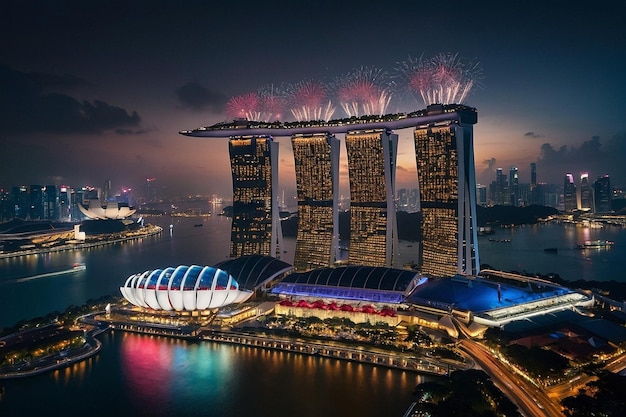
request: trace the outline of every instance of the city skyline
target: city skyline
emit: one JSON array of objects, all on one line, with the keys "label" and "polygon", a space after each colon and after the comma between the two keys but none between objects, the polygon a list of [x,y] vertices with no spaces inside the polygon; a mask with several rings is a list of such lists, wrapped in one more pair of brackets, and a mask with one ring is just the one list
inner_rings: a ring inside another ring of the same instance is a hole
[{"label": "city skyline", "polygon": [[[624,34],[619,31],[618,17],[625,6],[617,1],[605,1],[592,8],[558,2],[517,5],[446,4],[446,9],[458,11],[456,23],[446,24],[449,14],[436,5],[410,5],[395,9],[384,5],[356,6],[350,2],[303,11],[284,4],[241,4],[249,13],[229,14],[229,9],[193,1],[179,6],[164,2],[110,2],[102,6],[69,1],[61,6],[50,4],[29,5],[11,1],[2,17],[2,32],[10,41],[0,47],[0,83],[6,93],[1,100],[6,110],[0,118],[0,142],[4,159],[0,171],[0,188],[19,184],[98,185],[109,179],[116,187],[137,187],[154,177],[168,195],[202,194],[230,195],[227,141],[184,138],[176,132],[228,120],[224,106],[228,99],[272,83],[295,83],[305,79],[332,79],[366,65],[392,70],[407,59],[451,53],[480,64],[484,72],[480,83],[463,101],[481,114],[474,133],[477,183],[490,184],[496,167],[520,167],[520,183],[530,182],[527,167],[536,162],[539,183],[560,183],[565,172],[588,172],[590,181],[608,173],[615,187],[626,185],[619,163],[626,154],[622,110],[625,106],[623,70]],[[417,179],[410,129],[399,131],[397,189],[414,187]],[[290,137],[279,137],[282,172],[278,189],[294,196],[296,185]],[[301,21],[320,21],[333,30],[302,36]],[[343,136],[341,142],[341,189],[347,189],[347,161]],[[405,96],[406,107],[387,109],[408,112],[426,107],[414,97]],[[26,28],[20,23],[27,17],[33,24]],[[230,19],[206,19],[216,16],[234,16]]]}]

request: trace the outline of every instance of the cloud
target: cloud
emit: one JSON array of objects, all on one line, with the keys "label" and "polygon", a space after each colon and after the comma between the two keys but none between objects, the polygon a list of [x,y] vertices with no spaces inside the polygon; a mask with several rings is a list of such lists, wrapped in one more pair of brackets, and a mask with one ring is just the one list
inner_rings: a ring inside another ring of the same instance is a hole
[{"label": "cloud", "polygon": [[537,159],[538,175],[544,178],[562,179],[566,173],[576,174],[587,171],[592,179],[607,174],[611,177],[613,185],[626,185],[626,175],[623,169],[624,162],[626,158],[626,131],[616,134],[603,145],[599,137],[595,136],[585,141],[578,147],[564,145],[557,148],[548,143],[541,144],[540,155]]},{"label": "cloud", "polygon": [[536,138],[542,138],[546,136],[541,134],[540,134],[530,131],[524,134],[525,137]]},{"label": "cloud", "polygon": [[80,102],[68,94],[56,92],[44,92],[44,90],[66,87],[87,85],[82,79],[68,75],[59,77],[54,75],[22,73],[5,66],[0,65],[0,89],[3,93],[0,97],[0,108],[4,109],[0,117],[0,132],[25,133],[29,132],[52,133],[99,133],[109,129],[139,125],[141,119],[136,112],[128,113],[125,109],[97,100],[92,103],[86,101]]},{"label": "cloud", "polygon": [[496,159],[494,158],[489,158],[491,159],[483,160],[483,165],[486,165],[488,170],[494,169],[496,165]]},{"label": "cloud", "polygon": [[119,128],[115,130],[115,133],[119,135],[139,135],[147,133],[153,130],[151,129],[135,129],[123,128]]},{"label": "cloud", "polygon": [[582,163],[587,163],[593,160],[600,160],[604,156],[601,147],[600,139],[597,135],[586,141],[578,148],[571,146],[569,147],[565,145],[561,146],[558,150],[548,143],[544,143],[541,147],[540,155],[537,161],[547,164],[570,164],[574,165]]},{"label": "cloud", "polygon": [[228,99],[224,94],[211,91],[198,83],[190,82],[176,89],[176,92],[179,100],[183,108],[187,108],[196,111],[208,110],[214,113],[218,114],[223,112],[226,103]]}]

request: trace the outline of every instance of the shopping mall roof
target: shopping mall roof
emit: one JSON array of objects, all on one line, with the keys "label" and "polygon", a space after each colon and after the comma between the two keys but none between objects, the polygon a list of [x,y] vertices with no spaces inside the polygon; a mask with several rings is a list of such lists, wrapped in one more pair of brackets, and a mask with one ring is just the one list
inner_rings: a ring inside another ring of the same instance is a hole
[{"label": "shopping mall roof", "polygon": [[291,296],[300,296],[330,298],[387,303],[403,303],[406,295],[416,284],[419,277],[416,272],[412,271],[381,267],[363,266],[346,266],[334,268],[323,268],[301,273],[293,273],[287,276],[274,287],[271,292],[278,295]]}]

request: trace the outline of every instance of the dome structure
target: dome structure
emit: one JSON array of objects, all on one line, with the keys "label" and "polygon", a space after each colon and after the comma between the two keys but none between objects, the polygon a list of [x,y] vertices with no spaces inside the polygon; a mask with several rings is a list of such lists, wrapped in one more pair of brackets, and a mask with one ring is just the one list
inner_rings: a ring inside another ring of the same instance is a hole
[{"label": "dome structure", "polygon": [[79,210],[87,217],[91,219],[97,219],[101,220],[112,219],[124,219],[130,216],[136,212],[136,209],[129,207],[128,205],[112,202],[107,203],[103,205],[97,200],[89,200],[87,206],[78,203]]},{"label": "dome structure", "polygon": [[233,277],[223,270],[214,267],[193,265],[189,266],[181,265],[177,267],[169,267],[162,269],[151,270],[129,276],[120,290],[125,299],[136,306],[158,310],[191,311],[217,308],[234,303],[240,303],[248,299],[254,293],[251,291],[241,290]]}]

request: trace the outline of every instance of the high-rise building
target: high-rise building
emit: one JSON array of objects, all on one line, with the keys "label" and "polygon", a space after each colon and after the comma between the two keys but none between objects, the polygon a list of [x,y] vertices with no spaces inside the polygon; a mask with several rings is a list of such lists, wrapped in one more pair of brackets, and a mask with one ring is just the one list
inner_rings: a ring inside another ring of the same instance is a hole
[{"label": "high-rise building", "polygon": [[411,213],[418,211],[419,207],[419,190],[416,188],[407,189],[403,188],[397,190],[396,207],[398,211],[402,211],[406,212]]},{"label": "high-rise building", "polygon": [[398,135],[383,129],[348,131],[345,138],[347,152],[350,189],[350,239],[348,263],[370,266],[394,266],[395,260],[394,252],[397,247],[397,226],[394,200],[395,192],[395,171]]},{"label": "high-rise building", "polygon": [[[270,228],[269,214],[262,218],[260,208],[263,204],[249,204],[254,210],[238,210],[258,190],[269,185],[257,185],[255,172],[261,171],[270,157],[265,150],[272,141],[263,135],[286,136],[305,136],[345,134],[350,186],[350,237],[348,263],[367,266],[395,267],[398,236],[396,217],[395,175],[398,135],[391,132],[396,129],[415,128],[415,137],[419,198],[415,204],[422,226],[422,248],[419,254],[423,273],[435,276],[478,273],[479,267],[476,218],[476,190],[473,145],[473,125],[477,123],[476,109],[457,104],[435,104],[409,115],[364,118],[356,122],[347,120],[337,123],[314,121],[294,125],[277,122],[266,125],[244,119],[179,132],[185,136],[204,137],[229,137],[233,178],[235,216],[246,213],[247,222],[238,217],[233,219],[232,247],[231,256],[236,257],[252,251],[234,250],[259,238]],[[267,203],[268,211],[276,202],[274,194],[253,198]],[[243,236],[244,226],[254,224],[255,236]],[[266,141],[264,146],[259,145],[261,140]],[[507,176],[501,175],[505,184]],[[256,249],[253,253],[264,253]]]},{"label": "high-rise building", "polygon": [[11,203],[11,194],[9,190],[0,188],[0,222],[7,221],[14,218],[14,213],[13,206]]},{"label": "high-rise building", "polygon": [[321,133],[309,135],[296,134],[291,138],[294,157],[297,192],[298,210],[298,224],[294,263],[295,272],[304,272],[314,269],[332,266],[337,259],[338,241],[338,197],[339,175],[339,160],[340,142],[334,135]]},{"label": "high-rise building", "polygon": [[481,206],[486,206],[487,204],[487,187],[484,185],[478,184],[476,185],[477,199],[477,204]]},{"label": "high-rise building", "polygon": [[604,175],[596,180],[593,185],[594,191],[593,195],[594,205],[594,213],[610,213],[612,210],[612,192],[610,183],[610,179],[608,175]]},{"label": "high-rise building", "polygon": [[529,203],[533,205],[543,204],[543,200],[540,195],[540,190],[541,188],[537,182],[537,178],[536,163],[532,162],[534,163],[530,163],[530,167],[531,173],[530,177],[529,198]]},{"label": "high-rise building", "polygon": [[44,219],[44,187],[40,185],[31,185],[29,188],[29,200],[30,204],[29,211],[29,215],[30,219],[35,220],[39,220]]},{"label": "high-rise building", "polygon": [[73,198],[74,194],[70,186],[62,185],[59,190],[59,219],[64,221],[73,220],[72,213]]},{"label": "high-rise building", "polygon": [[231,232],[230,254],[232,258],[256,254],[280,258],[280,248],[282,244],[282,235],[277,204],[276,205],[278,178],[277,172],[278,162],[278,143],[270,136],[232,136],[229,140],[229,148],[233,189],[233,212]]},{"label": "high-rise building", "polygon": [[496,171],[495,190],[493,198],[495,205],[507,205],[510,199],[506,197],[508,193],[508,186],[507,177],[503,173],[502,168],[497,168]]},{"label": "high-rise building", "polygon": [[103,185],[102,192],[100,197],[101,201],[101,203],[106,203],[110,201],[114,201],[112,191],[112,185],[111,180],[106,180]]},{"label": "high-rise building", "polygon": [[433,276],[448,276],[456,274],[476,274],[479,270],[479,260],[477,242],[476,203],[476,185],[473,146],[473,125],[478,120],[475,111],[457,113],[448,120],[416,127],[414,134],[418,180],[421,201],[422,223],[421,273]]},{"label": "high-rise building", "polygon": [[24,185],[20,186],[13,186],[11,192],[11,199],[13,206],[13,217],[22,219],[26,219],[29,215],[30,207],[30,200],[28,192],[28,187]]},{"label": "high-rise building", "polygon": [[47,185],[44,190],[44,218],[52,220],[56,220],[59,218],[58,205],[58,198],[57,187],[54,185]]},{"label": "high-rise building", "polygon": [[590,211],[593,205],[591,184],[589,182],[589,175],[586,171],[580,174],[580,209],[586,211]]},{"label": "high-rise building", "polygon": [[577,201],[576,187],[572,173],[567,173],[564,178],[563,197],[563,208],[565,212],[572,212],[576,210],[578,206]]},{"label": "high-rise building", "polygon": [[509,171],[509,203],[514,206],[519,206],[520,195],[518,173],[518,167],[511,167]]}]

